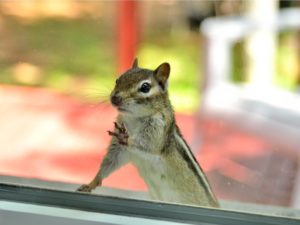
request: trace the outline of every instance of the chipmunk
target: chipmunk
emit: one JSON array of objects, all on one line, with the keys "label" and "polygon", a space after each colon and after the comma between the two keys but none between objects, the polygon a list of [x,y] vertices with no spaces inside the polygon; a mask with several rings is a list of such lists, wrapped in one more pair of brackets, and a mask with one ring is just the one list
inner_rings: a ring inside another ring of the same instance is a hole
[{"label": "chipmunk", "polygon": [[152,199],[161,201],[204,206],[218,207],[219,204],[204,173],[181,134],[179,129],[175,121],[173,110],[168,96],[167,87],[167,83],[170,72],[170,65],[164,62],[153,71],[148,69],[139,68],[137,59],[135,59],[132,68],[127,71],[118,78],[110,97],[111,103],[119,112],[115,125],[114,131],[107,131],[112,137],[110,145],[98,172],[93,180],[89,184],[80,186],[77,191],[90,192],[103,182],[101,181],[113,172],[124,165],[130,162],[135,166],[148,187],[149,194]]}]

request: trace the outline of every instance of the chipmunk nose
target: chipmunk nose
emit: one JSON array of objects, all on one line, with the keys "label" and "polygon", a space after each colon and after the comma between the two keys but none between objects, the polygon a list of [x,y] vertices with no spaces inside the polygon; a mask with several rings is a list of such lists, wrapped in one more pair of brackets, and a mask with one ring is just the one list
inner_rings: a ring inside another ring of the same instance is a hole
[{"label": "chipmunk nose", "polygon": [[111,103],[115,106],[120,106],[122,103],[122,97],[116,95],[112,95],[114,96],[111,96]]}]

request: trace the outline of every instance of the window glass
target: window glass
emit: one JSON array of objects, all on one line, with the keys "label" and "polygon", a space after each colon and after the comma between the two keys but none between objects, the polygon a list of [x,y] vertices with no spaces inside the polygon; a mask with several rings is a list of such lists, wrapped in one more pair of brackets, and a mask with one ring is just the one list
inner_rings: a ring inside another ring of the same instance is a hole
[{"label": "window glass", "polygon": [[[61,190],[86,192],[93,188],[91,195],[109,195],[153,201],[208,207],[275,215],[298,217],[300,205],[300,131],[299,88],[300,82],[299,1],[137,1],[93,1],[89,2],[44,0],[40,1],[0,1],[0,166],[1,182]],[[169,99],[174,109],[174,119]]]}]

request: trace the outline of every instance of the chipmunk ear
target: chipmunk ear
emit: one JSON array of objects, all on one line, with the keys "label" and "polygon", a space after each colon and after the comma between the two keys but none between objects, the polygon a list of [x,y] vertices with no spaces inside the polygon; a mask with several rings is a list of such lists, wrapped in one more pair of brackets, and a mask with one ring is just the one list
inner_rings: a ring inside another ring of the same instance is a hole
[{"label": "chipmunk ear", "polygon": [[165,62],[158,66],[156,70],[154,70],[154,75],[159,84],[162,88],[164,90],[166,86],[168,78],[170,74],[170,64]]},{"label": "chipmunk ear", "polygon": [[139,59],[135,58],[133,64],[132,63],[132,68],[137,68],[138,66],[138,60]]}]

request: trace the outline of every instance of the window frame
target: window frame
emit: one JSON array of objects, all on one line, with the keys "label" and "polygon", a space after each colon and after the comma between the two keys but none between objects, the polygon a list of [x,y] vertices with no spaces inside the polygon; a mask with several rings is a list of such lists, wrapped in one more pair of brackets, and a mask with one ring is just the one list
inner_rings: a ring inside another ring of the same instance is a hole
[{"label": "window frame", "polygon": [[68,209],[78,210],[88,212],[104,213],[106,214],[122,216],[128,216],[138,218],[146,218],[155,220],[159,220],[192,224],[213,224],[250,225],[254,224],[267,225],[294,225],[299,224],[300,219],[291,218],[257,214],[220,209],[197,207],[147,201],[143,200],[129,199],[109,196],[93,195],[86,193],[63,191],[12,184],[8,184],[0,183],[0,200],[23,203],[27,203],[45,206],[49,206]]}]

